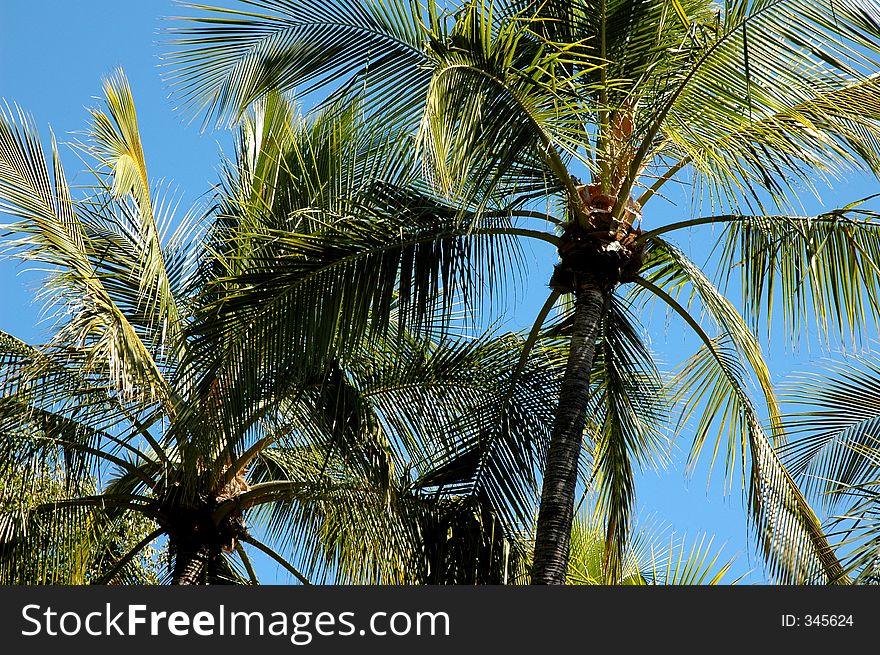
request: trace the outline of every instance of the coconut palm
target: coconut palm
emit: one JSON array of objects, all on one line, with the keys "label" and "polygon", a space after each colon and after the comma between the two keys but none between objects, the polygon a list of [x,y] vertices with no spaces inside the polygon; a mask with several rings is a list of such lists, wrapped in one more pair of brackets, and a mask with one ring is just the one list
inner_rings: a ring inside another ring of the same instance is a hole
[{"label": "coconut palm", "polygon": [[[19,482],[4,487],[2,526],[3,581],[13,582],[23,547],[32,553],[37,570],[50,570],[53,558],[85,555],[102,563],[81,581],[122,581],[145,550],[165,541],[169,557],[168,579],[175,584],[257,581],[247,551],[260,550],[300,580],[364,582],[502,582],[522,569],[523,554],[517,535],[527,520],[522,498],[537,499],[535,476],[546,450],[552,406],[544,391],[558,385],[562,362],[550,341],[512,377],[497,374],[518,363],[526,341],[516,335],[481,335],[455,340],[439,335],[434,324],[403,330],[397,318],[408,301],[397,299],[381,318],[388,334],[376,332],[371,314],[333,315],[336,331],[324,332],[314,305],[294,303],[315,298],[314,286],[346,256],[341,226],[323,221],[345,199],[353,208],[376,177],[371,171],[398,172],[398,192],[409,169],[386,130],[371,132],[356,121],[356,107],[296,120],[294,107],[280,95],[269,99],[248,116],[211,208],[179,218],[165,189],[150,185],[129,84],[120,71],[104,83],[107,110],[93,110],[91,126],[79,148],[96,180],[77,194],[69,187],[54,139],[47,161],[32,123],[21,111],[0,116],[0,210],[18,220],[5,228],[7,250],[47,271],[42,290],[55,319],[50,341],[37,347],[0,334],[0,475]],[[216,296],[230,299],[247,287],[246,275],[271,275],[280,265],[301,295],[285,298],[292,322],[308,325],[296,357],[274,358],[272,341],[261,339],[265,325],[248,320],[245,305],[228,327],[217,323]],[[22,489],[41,488],[51,463],[60,480],[53,498],[21,500]],[[351,344],[341,341],[342,325],[364,319],[369,338]],[[301,240],[301,247],[274,249],[259,237],[269,231]],[[392,200],[372,192],[357,218],[363,220]],[[339,256],[316,261],[314,249],[333,243]],[[122,542],[117,538],[119,523],[135,525]],[[333,288],[322,284],[320,293],[332,298]]]},{"label": "coconut palm", "polygon": [[[638,371],[638,360],[599,358],[612,307],[640,308],[649,298],[667,305],[702,342],[700,350],[679,369],[680,400],[696,431],[690,457],[723,448],[729,473],[741,461],[753,526],[772,573],[785,582],[844,581],[843,571],[821,531],[820,524],[772,448],[785,440],[768,372],[754,334],[782,294],[786,336],[793,339],[814,315],[820,332],[856,330],[866,315],[876,315],[878,244],[875,216],[857,202],[816,216],[799,216],[797,196],[847,169],[879,170],[880,8],[874,0],[566,0],[475,0],[463,3],[251,0],[239,9],[201,7],[177,26],[170,75],[184,107],[211,120],[235,120],[253,101],[279,91],[323,89],[330,101],[357,94],[366,117],[409,131],[423,163],[424,200],[398,195],[389,208],[434,208],[429,212],[399,212],[350,238],[349,257],[328,282],[335,292],[321,312],[349,305],[380,318],[389,297],[426,298],[430,289],[473,298],[502,278],[515,240],[530,239],[555,245],[559,259],[529,343],[539,343],[545,318],[561,303],[570,348],[542,484],[533,583],[563,583],[566,576],[578,465],[585,436],[593,451],[595,479],[607,510],[606,535],[622,559],[634,496],[633,470],[653,450],[619,370]],[[715,281],[668,239],[677,229],[711,225],[720,235],[719,277]],[[686,172],[695,180],[695,198],[710,200],[712,215],[676,215],[667,220],[645,209]],[[284,275],[246,298],[266,325],[290,338],[300,330],[268,300],[286,294]],[[723,294],[721,286],[738,267],[742,312]],[[590,401],[607,407],[602,423],[590,421]],[[621,330],[620,316],[636,335],[633,316],[616,311],[613,330]],[[355,300],[352,272],[369,281]],[[423,249],[416,275],[408,244]],[[425,303],[406,302],[415,317]],[[751,383],[760,390],[760,405],[749,393]],[[442,247],[455,234],[459,248]],[[434,251],[426,246],[437,231]]]}]

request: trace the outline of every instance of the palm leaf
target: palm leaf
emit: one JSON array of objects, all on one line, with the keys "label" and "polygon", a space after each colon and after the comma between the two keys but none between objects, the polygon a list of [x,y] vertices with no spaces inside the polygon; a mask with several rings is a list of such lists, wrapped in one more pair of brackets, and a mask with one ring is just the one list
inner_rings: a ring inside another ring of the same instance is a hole
[{"label": "palm leaf", "polygon": [[590,409],[587,431],[593,440],[593,470],[590,485],[597,493],[597,511],[606,523],[603,570],[611,581],[624,577],[632,514],[636,492],[634,479],[637,467],[656,463],[663,458],[664,426],[670,418],[664,404],[667,399],[664,387],[651,355],[633,325],[633,318],[617,300],[612,303],[600,326],[592,375]]},{"label": "palm leaf", "polygon": [[872,483],[876,478],[875,464],[870,454],[875,447],[880,430],[880,371],[874,358],[869,354],[834,362],[825,362],[812,372],[801,373],[789,383],[786,398],[792,410],[786,417],[786,427],[793,440],[780,452],[791,473],[802,482],[807,493],[817,492],[826,508],[836,508],[847,499],[850,491]]},{"label": "palm leaf", "polygon": [[641,285],[659,297],[687,322],[704,344],[680,370],[679,377],[684,419],[702,407],[692,454],[700,451],[704,440],[713,425],[717,426],[716,452],[726,430],[728,434],[727,460],[729,468],[736,459],[738,446],[744,473],[749,462],[749,510],[763,554],[770,565],[770,573],[786,583],[847,582],[845,574],[816,517],[800,490],[783,465],[764,429],[748,393],[748,381],[737,349],[727,333],[713,340],[674,298],[650,282],[640,280]]},{"label": "palm leaf", "polygon": [[[130,275],[133,267],[127,251],[105,246],[92,240],[80,215],[76,213],[54,143],[52,151],[54,183],[32,124],[21,112],[17,121],[5,112],[0,121],[0,210],[22,219],[10,228],[23,236],[13,245],[25,259],[48,265],[54,272],[45,285],[71,305],[72,315],[58,337],[60,343],[88,343],[89,359],[96,365],[106,366],[118,392],[127,396],[167,396],[167,382],[134,325],[115,303],[111,292],[105,283],[107,276],[97,274],[100,266],[119,275]],[[117,258],[101,266],[106,254],[112,252]]]},{"label": "palm leaf", "polygon": [[321,87],[335,89],[334,97],[363,86],[380,89],[368,107],[382,107],[386,112],[407,117],[417,107],[428,81],[428,72],[420,66],[424,61],[422,46],[425,17],[419,3],[398,1],[365,4],[352,0],[279,2],[275,0],[248,2],[260,13],[182,3],[184,7],[203,10],[202,16],[179,18],[191,26],[169,28],[174,49],[165,56],[172,69],[166,78],[175,84],[182,104],[190,114],[205,113],[206,120],[230,118],[235,122],[250,104],[272,90],[288,91],[303,86],[308,90]]}]

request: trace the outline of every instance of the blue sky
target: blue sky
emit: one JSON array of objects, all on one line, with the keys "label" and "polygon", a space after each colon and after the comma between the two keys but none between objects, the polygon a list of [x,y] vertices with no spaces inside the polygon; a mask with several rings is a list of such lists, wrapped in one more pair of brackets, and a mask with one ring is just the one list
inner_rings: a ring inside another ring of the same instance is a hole
[{"label": "blue sky", "polygon": [[[0,97],[23,107],[33,118],[45,139],[51,124],[60,142],[74,138],[71,133],[84,128],[87,118],[86,108],[98,105],[102,78],[121,65],[133,86],[150,176],[154,180],[166,178],[182,191],[181,208],[197,201],[217,179],[218,152],[232,142],[226,132],[200,133],[197,124],[187,125],[176,111],[161,78],[158,29],[169,24],[162,17],[180,13],[169,0],[84,0],[76,3],[65,0],[3,0],[0,4]],[[722,491],[723,466],[717,467],[708,485],[706,465],[699,466],[689,480],[682,470],[690,440],[683,434],[672,451],[672,463],[666,470],[641,474],[638,488],[639,518],[647,523],[665,523],[678,535],[714,534],[715,544],[726,543],[722,559],[737,556],[729,581],[744,573],[746,582],[762,582],[760,561],[748,551],[744,496],[736,485],[727,496]],[[30,342],[40,342],[43,332],[38,324],[39,308],[31,301],[37,277],[10,261],[0,261],[0,328]],[[526,329],[546,297],[546,283],[556,257],[551,249],[527,249],[528,283],[515,292],[514,311],[507,313],[508,325]],[[696,349],[696,342],[684,336],[680,323],[659,310],[647,320],[650,340],[661,361],[673,367]],[[815,346],[794,352],[784,344],[770,341],[767,353],[775,381],[810,366],[811,359],[823,355]],[[856,176],[827,194],[826,203],[831,207],[880,190],[877,182]],[[699,261],[711,243],[711,231],[693,231],[680,234],[676,241]],[[659,202],[650,208],[665,220],[664,212],[675,212],[680,219],[691,216],[687,202],[677,207]],[[287,582],[287,578],[263,561],[259,567],[265,582]],[[69,175],[80,167],[77,158],[69,152],[64,156]],[[650,213],[644,219],[650,225]]]}]

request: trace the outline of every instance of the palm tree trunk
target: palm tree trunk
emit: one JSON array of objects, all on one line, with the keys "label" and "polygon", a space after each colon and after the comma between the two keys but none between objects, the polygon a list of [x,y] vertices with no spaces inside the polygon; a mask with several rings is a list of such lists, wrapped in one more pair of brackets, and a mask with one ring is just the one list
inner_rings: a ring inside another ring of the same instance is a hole
[{"label": "palm tree trunk", "polygon": [[609,292],[596,284],[582,284],[575,292],[575,306],[569,358],[562,383],[559,403],[551,437],[543,480],[543,486],[537,524],[532,576],[532,584],[566,584],[578,465],[586,419],[590,375],[595,351],[595,338]]},{"label": "palm tree trunk", "polygon": [[172,574],[172,585],[204,585],[208,567],[212,558],[212,548],[206,544],[190,544],[177,544],[174,567]]}]

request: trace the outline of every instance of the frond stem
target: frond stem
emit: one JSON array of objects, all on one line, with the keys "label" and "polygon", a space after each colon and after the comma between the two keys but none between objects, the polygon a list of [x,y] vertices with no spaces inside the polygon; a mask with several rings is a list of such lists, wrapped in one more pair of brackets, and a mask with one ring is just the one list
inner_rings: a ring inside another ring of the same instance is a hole
[{"label": "frond stem", "polygon": [[248,535],[241,535],[239,538],[241,542],[251,545],[270,557],[292,574],[304,585],[311,585],[310,581],[290,563],[280,555],[268,546]]},{"label": "frond stem", "polygon": [[152,532],[139,542],[107,572],[98,578],[93,584],[98,585],[103,585],[108,583],[142,550],[150,543],[166,532],[161,527]]}]

